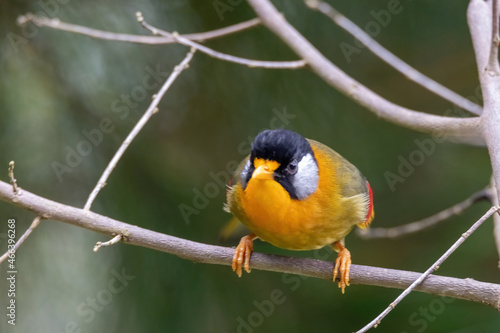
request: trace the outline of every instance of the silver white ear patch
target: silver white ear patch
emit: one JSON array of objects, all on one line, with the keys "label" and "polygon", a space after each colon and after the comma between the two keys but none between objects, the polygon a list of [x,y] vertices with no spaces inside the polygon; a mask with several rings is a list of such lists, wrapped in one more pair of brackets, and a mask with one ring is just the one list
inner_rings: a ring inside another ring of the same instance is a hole
[{"label": "silver white ear patch", "polygon": [[240,181],[243,188],[244,189],[246,188],[247,184],[247,178],[251,165],[251,164],[250,160],[248,160],[243,169],[240,175]]},{"label": "silver white ear patch", "polygon": [[293,185],[295,189],[296,194],[299,199],[304,199],[316,191],[317,187],[318,187],[319,175],[318,165],[312,155],[308,153],[299,161],[297,173],[294,176],[293,181]]}]

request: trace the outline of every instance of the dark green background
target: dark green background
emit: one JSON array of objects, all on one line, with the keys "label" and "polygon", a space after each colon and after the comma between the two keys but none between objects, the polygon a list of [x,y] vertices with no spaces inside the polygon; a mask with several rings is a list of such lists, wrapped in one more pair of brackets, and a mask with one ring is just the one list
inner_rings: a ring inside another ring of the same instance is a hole
[{"label": "dark green background", "polygon": [[[331,88],[308,69],[288,70],[259,69],[223,62],[197,52],[188,69],[177,80],[160,104],[160,110],[132,143],[92,207],[93,211],[145,228],[204,243],[218,244],[218,233],[230,216],[221,210],[225,197],[223,189],[187,224],[178,209],[181,204],[193,206],[194,193],[213,181],[209,174],[225,170],[227,162],[244,158],[237,146],[269,125],[277,109],[295,115],[286,127],[331,146],[356,165],[368,177],[375,195],[376,227],[398,225],[425,217],[462,200],[489,182],[490,168],[486,149],[447,143],[437,144],[434,152],[392,191],[386,180],[385,172],[397,173],[402,159],[419,149],[414,140],[425,140],[431,137],[386,123]],[[151,101],[149,96],[136,105],[123,120],[111,105],[143,82],[148,66],[168,72],[183,58],[188,48],[178,45],[148,46],[101,40],[45,28],[24,31],[14,23],[18,16],[27,12],[40,12],[67,22],[110,31],[148,35],[135,21],[135,11],[142,11],[148,22],[163,29],[184,33],[205,31],[227,26],[256,16],[244,1],[234,1],[220,19],[212,1],[69,1],[63,5],[50,1],[0,1],[0,178],[6,182],[8,161],[16,160],[16,177],[21,187],[53,200],[81,208],[109,160]],[[3,309],[0,318],[2,332],[92,332],[236,332],[239,318],[259,324],[252,332],[353,332],[368,323],[399,294],[399,290],[353,285],[342,295],[336,285],[328,281],[305,279],[257,270],[238,279],[229,267],[193,263],[168,254],[121,244],[92,253],[94,242],[108,239],[103,235],[55,221],[43,221],[17,254],[17,326],[7,325]],[[411,65],[464,96],[474,96],[479,82],[466,20],[467,1],[402,1],[402,12],[392,17],[375,38]],[[442,115],[453,106],[409,81],[364,49],[347,61],[339,46],[343,41],[354,46],[353,39],[320,14],[307,9],[301,1],[275,1],[280,11],[336,65],[387,99],[413,109]],[[433,229],[398,240],[363,241],[353,233],[346,239],[354,263],[423,272],[488,208],[487,203],[479,203],[464,214]],[[500,328],[500,318],[495,310],[479,304],[458,300],[448,303],[427,294],[413,293],[384,320],[378,332],[497,332]],[[498,259],[492,235],[492,224],[489,220],[441,268],[438,274],[498,283]],[[263,26],[205,43],[216,50],[248,58],[267,60],[294,60],[298,57]],[[103,118],[109,118],[115,126],[80,164],[58,179],[52,167],[53,162],[65,163],[68,146],[74,149],[86,138],[81,132],[96,129]],[[92,317],[78,314],[77,309],[90,298],[105,295],[114,272],[124,271],[135,278]],[[375,19],[369,12],[387,9],[387,1],[335,1],[331,3],[362,27]],[[28,227],[35,215],[1,202],[0,207],[0,251],[5,252],[7,218],[16,218],[18,236]],[[281,303],[259,323],[255,302],[268,304],[273,290],[279,290]],[[255,251],[313,258],[314,253],[285,251],[257,241]],[[6,264],[1,265],[0,306],[6,309]],[[428,320],[418,312],[430,308]]]}]

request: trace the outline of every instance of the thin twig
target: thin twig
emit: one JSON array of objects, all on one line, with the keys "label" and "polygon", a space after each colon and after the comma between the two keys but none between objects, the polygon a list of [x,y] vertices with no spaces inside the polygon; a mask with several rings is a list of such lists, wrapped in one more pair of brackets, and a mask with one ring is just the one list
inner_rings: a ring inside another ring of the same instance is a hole
[{"label": "thin twig", "polygon": [[100,178],[97,184],[89,196],[83,210],[89,210],[92,204],[99,192],[106,184],[107,179],[130,144],[136,136],[141,130],[153,114],[157,112],[157,107],[166,92],[184,69],[188,68],[188,65],[194,54],[195,49],[191,49],[181,63],[175,67],[171,74],[158,92],[154,97],[152,102],[144,114],[137,123],[117,151],[107,166]]},{"label": "thin twig", "polygon": [[101,247],[105,247],[113,245],[117,243],[122,240],[122,234],[119,234],[117,235],[109,241],[105,242],[98,241],[94,247],[93,250],[93,252],[97,252]]},{"label": "thin twig", "polygon": [[234,56],[213,50],[205,46],[195,42],[180,35],[176,32],[171,33],[152,26],[145,21],[141,12],[136,13],[138,22],[146,29],[150,31],[155,35],[160,35],[172,38],[180,44],[192,47],[212,57],[222,60],[236,63],[248,66],[249,67],[255,67],[279,69],[293,69],[303,67],[307,64],[305,60],[291,61],[263,61],[250,59]]},{"label": "thin twig", "polygon": [[322,13],[328,17],[336,24],[356,38],[362,43],[373,53],[382,60],[404,75],[404,76],[420,85],[428,90],[458,106],[479,116],[482,112],[482,107],[456,93],[413,68],[381,45],[367,33],[346,17],[335,9],[329,4],[320,0],[306,0],[306,5]]},{"label": "thin twig", "polygon": [[500,16],[499,7],[499,0],[492,0],[492,27],[491,38],[490,53],[488,63],[488,71],[495,72],[497,75],[500,74],[500,71],[498,59],[498,50],[500,42],[499,27],[499,14]]},{"label": "thin twig", "polygon": [[42,218],[41,216],[36,216],[29,228],[25,231],[25,232],[18,240],[12,249],[3,254],[0,258],[0,264],[8,257],[10,253],[14,253],[27,238],[31,233],[39,224],[41,222]]},{"label": "thin twig", "polygon": [[[118,234],[126,235],[124,243],[143,247],[172,254],[188,260],[204,263],[231,266],[234,248],[224,247],[200,243],[160,233],[129,224],[89,211],[55,202],[36,195],[23,189],[23,196],[14,196],[10,184],[0,181],[0,200],[30,211],[41,216],[105,234],[112,237]],[[500,284],[482,282],[471,279],[464,279],[430,275],[421,285],[417,286],[415,290],[435,295],[467,300],[489,305],[500,311],[500,304],[497,299],[500,294]],[[256,252],[252,254],[251,265],[252,269],[302,275],[332,281],[333,262],[303,258],[295,258],[264,254]],[[358,265],[351,265],[350,280],[352,285],[358,284],[402,289],[407,287],[419,277],[421,273]]]},{"label": "thin twig", "polygon": [[478,201],[483,199],[487,199],[491,200],[492,196],[492,189],[489,187],[475,193],[465,200],[453,206],[427,218],[414,222],[395,227],[387,228],[371,228],[363,230],[358,228],[357,235],[364,239],[396,238],[421,231],[429,228],[455,215],[459,215]]},{"label": "thin twig", "polygon": [[17,196],[18,193],[18,188],[17,181],[14,176],[14,171],[15,163],[16,162],[12,161],[9,163],[8,174],[9,178],[12,185],[13,191]]},{"label": "thin twig", "polygon": [[[71,24],[63,22],[56,18],[53,19],[28,13],[17,18],[18,25],[24,25],[31,22],[40,27],[49,27],[55,29],[84,35],[99,39],[145,44],[170,44],[176,42],[174,38],[167,36],[146,36],[116,33],[94,29],[83,26]],[[217,38],[239,32],[256,26],[260,24],[260,19],[255,18],[250,20],[219,29],[200,33],[184,34],[182,36],[188,39],[198,41],[203,41]]]},{"label": "thin twig", "polygon": [[416,280],[407,288],[379,315],[375,319],[355,333],[364,333],[380,324],[381,320],[394,309],[396,305],[400,302],[420,284],[432,273],[438,269],[441,265],[460,245],[492,215],[500,210],[500,206],[492,206],[481,218],[470,227],[468,231],[463,234],[447,251]]},{"label": "thin twig", "polygon": [[[31,233],[39,224],[42,219],[42,216],[36,216],[29,228],[25,232],[18,240],[13,248],[4,253],[0,258],[0,264],[10,255],[8,254],[14,253],[27,238]],[[15,163],[16,162],[12,161],[9,163],[8,174],[14,195],[17,197],[19,193],[19,188],[17,184],[17,181],[14,176],[14,171]]]},{"label": "thin twig", "polygon": [[108,32],[63,22],[56,18],[52,19],[41,16],[37,16],[29,13],[18,18],[18,24],[23,25],[32,22],[38,26],[43,26],[65,31],[81,34],[100,39],[138,43],[145,44],[163,44],[178,43],[194,47],[202,52],[219,59],[246,65],[250,67],[275,68],[287,68],[291,69],[305,66],[306,62],[302,60],[296,61],[264,61],[254,60],[233,56],[216,51],[192,41],[203,41],[220,37],[235,33],[243,30],[251,28],[260,24],[260,19],[257,18],[231,26],[207,32],[181,35],[168,33],[152,27],[151,31],[157,31],[161,36],[145,36],[125,34]]}]

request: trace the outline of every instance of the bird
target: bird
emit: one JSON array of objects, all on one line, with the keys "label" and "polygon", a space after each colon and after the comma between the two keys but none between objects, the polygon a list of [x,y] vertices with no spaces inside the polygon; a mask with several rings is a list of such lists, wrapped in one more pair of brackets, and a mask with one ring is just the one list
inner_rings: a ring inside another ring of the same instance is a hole
[{"label": "bird", "polygon": [[253,241],[258,238],[280,248],[299,251],[312,250],[330,246],[338,253],[333,270],[333,282],[339,276],[338,287],[344,292],[349,283],[351,260],[351,254],[345,246],[345,238],[355,226],[365,229],[369,226],[374,217],[373,193],[367,180],[357,168],[334,150],[323,144],[287,129],[275,129],[261,131],[255,138],[251,146],[251,152],[238,166],[228,186],[225,210],[230,213],[250,230],[250,234],[242,237],[234,253],[232,261],[232,269],[240,278],[243,269],[250,274],[250,259],[253,248]]}]

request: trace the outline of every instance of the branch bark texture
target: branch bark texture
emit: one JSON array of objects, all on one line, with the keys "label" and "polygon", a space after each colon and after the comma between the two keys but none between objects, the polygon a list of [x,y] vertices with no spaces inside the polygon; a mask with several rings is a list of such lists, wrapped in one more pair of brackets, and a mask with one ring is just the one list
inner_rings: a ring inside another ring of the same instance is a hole
[{"label": "branch bark texture", "polygon": [[[160,233],[129,224],[89,211],[61,204],[39,196],[22,189],[15,195],[10,184],[0,181],[0,199],[9,203],[31,211],[45,219],[51,219],[67,223],[111,236],[122,235],[125,243],[144,247],[172,254],[196,262],[231,266],[234,249],[225,247],[204,244]],[[482,303],[493,307],[500,311],[500,285],[472,280],[431,275],[415,290],[436,295],[450,297]],[[295,258],[253,253],[250,266],[255,269],[308,276],[328,280],[332,279],[333,263],[314,259]],[[357,265],[351,265],[351,283],[402,289],[406,288],[419,277],[421,273]]]},{"label": "branch bark texture", "polygon": [[500,68],[498,58],[499,36],[499,7],[498,0],[491,0],[487,1],[479,0],[471,0],[469,4],[467,14],[468,22],[477,62],[479,78],[484,99],[483,113],[481,116],[480,129],[487,145],[493,171],[493,183],[496,187],[496,198],[500,197],[500,84]]},{"label": "branch bark texture", "polygon": [[383,119],[401,126],[424,132],[435,133],[441,135],[466,136],[479,136],[479,118],[455,118],[433,115],[409,109],[395,104],[382,97],[355,80],[337,67],[323,55],[303,36],[298,32],[268,0],[248,0],[248,3],[252,6],[264,25],[280,38],[305,61],[318,76],[333,87],[376,114]]},{"label": "branch bark texture", "polygon": [[306,4],[311,8],[317,10],[327,16],[336,24],[364,44],[372,53],[409,79],[420,85],[429,91],[476,115],[482,114],[482,107],[465,98],[439,83],[428,77],[409,65],[385,48],[380,44],[366,32],[334,8],[329,4],[321,0],[305,0]]}]

